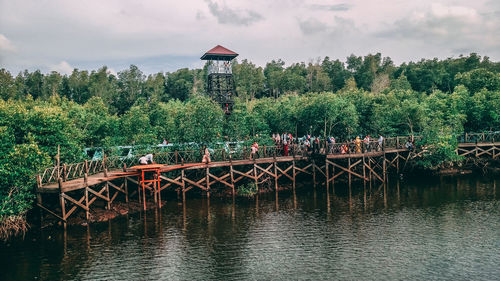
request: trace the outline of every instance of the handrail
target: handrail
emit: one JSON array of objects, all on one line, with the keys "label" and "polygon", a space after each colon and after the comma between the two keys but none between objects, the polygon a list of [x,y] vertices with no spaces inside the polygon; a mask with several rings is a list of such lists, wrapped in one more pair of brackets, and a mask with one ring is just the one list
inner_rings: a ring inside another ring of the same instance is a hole
[{"label": "handrail", "polygon": [[[383,151],[387,149],[397,149],[406,148],[407,141],[411,138],[415,140],[421,139],[421,136],[398,136],[392,137],[384,138],[383,143],[379,143],[377,139],[371,140],[367,143],[362,140],[358,147],[355,142],[328,143],[324,140],[319,142],[319,146],[312,144],[308,147],[303,144],[294,143],[288,146],[288,156],[307,156],[313,153],[320,154],[348,154],[370,152]],[[108,157],[104,156],[103,159],[93,160],[57,166],[49,167],[39,174],[39,184],[44,185],[57,182],[60,177],[64,181],[83,177],[85,174],[92,175],[104,172],[106,170],[123,168],[125,166],[129,167],[138,164],[139,157],[126,157],[114,156]],[[158,152],[155,156],[155,161],[164,164],[196,163],[201,161],[203,154],[201,150],[185,150],[181,151]],[[240,149],[232,151],[228,151],[225,149],[214,149],[211,153],[211,161],[229,161],[249,159],[252,157],[250,147],[246,146]],[[467,133],[456,138],[461,143],[469,143],[492,142],[496,140],[500,140],[500,132],[491,132],[487,133]],[[260,158],[284,156],[284,147],[281,145],[273,146],[261,146],[255,157]]]}]

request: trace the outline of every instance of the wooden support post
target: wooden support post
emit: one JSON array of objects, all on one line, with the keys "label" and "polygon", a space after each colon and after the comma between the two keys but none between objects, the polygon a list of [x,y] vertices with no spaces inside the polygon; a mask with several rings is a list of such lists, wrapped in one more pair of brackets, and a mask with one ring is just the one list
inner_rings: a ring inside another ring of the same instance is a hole
[{"label": "wooden support post", "polygon": [[63,221],[63,225],[65,229],[66,227],[66,218],[65,201],[63,189],[63,183],[62,178],[60,178],[58,179],[59,193],[60,200],[61,212]]},{"label": "wooden support post", "polygon": [[107,206],[107,210],[110,210],[110,196],[109,183],[106,181],[105,185],[106,189]]},{"label": "wooden support post", "polygon": [[138,201],[140,205],[141,203],[141,179],[139,175],[138,177],[137,185],[138,187],[137,193],[138,195]]},{"label": "wooden support post", "polygon": [[334,195],[335,192],[335,167],[336,166],[332,165],[332,191]]},{"label": "wooden support post", "polygon": [[277,167],[277,163],[275,158],[274,160],[274,169],[275,185],[275,190],[277,193],[278,189],[278,180]]},{"label": "wooden support post", "polygon": [[89,173],[88,162],[86,159],[84,162],[84,169],[85,169],[84,173],[88,174]]},{"label": "wooden support post", "polygon": [[363,180],[366,185],[367,178],[366,177],[366,168],[365,164],[366,166],[365,157],[364,155],[362,159],[363,161]]},{"label": "wooden support post", "polygon": [[352,158],[348,157],[348,176],[349,192],[351,188],[351,176],[352,178],[351,171],[351,159]]},{"label": "wooden support post", "polygon": [[295,160],[293,160],[292,163],[293,184],[293,189],[295,192],[296,182],[296,175]]},{"label": "wooden support post", "polygon": [[316,167],[314,159],[312,161],[313,178],[313,187],[316,187]]},{"label": "wooden support post", "polygon": [[[38,173],[36,177],[37,183],[37,204],[38,202],[39,206],[42,206],[42,196],[38,189],[40,189],[42,185],[41,180],[41,178],[39,174]],[[40,221],[40,225],[42,225],[43,221],[43,209],[41,208],[39,208]]]},{"label": "wooden support post", "polygon": [[254,158],[253,170],[255,179],[256,190],[258,195],[258,189],[259,191],[258,185],[258,181],[257,170],[255,160]]},{"label": "wooden support post", "polygon": [[387,173],[386,168],[386,161],[385,152],[383,155],[383,175],[384,185],[385,185],[387,178],[386,171]]},{"label": "wooden support post", "polygon": [[181,171],[181,179],[182,187],[181,185],[182,191],[182,195],[183,205],[185,205],[185,192],[186,194],[185,187],[185,180],[184,182],[185,172],[183,168]]},{"label": "wooden support post", "polygon": [[85,172],[84,177],[85,195],[85,206],[87,207],[86,214],[86,219],[88,222],[89,218],[89,205],[88,188],[88,176]]},{"label": "wooden support post", "polygon": [[206,170],[206,178],[207,198],[211,197],[210,196],[210,176],[209,178],[210,173],[209,171],[209,167],[207,167]]},{"label": "wooden support post", "polygon": [[230,164],[230,174],[232,189],[233,199],[235,195],[234,177],[234,175],[232,161]]},{"label": "wooden support post", "polygon": [[155,206],[156,205],[158,204],[158,192],[156,184],[156,179],[155,181],[156,174],[153,174],[153,181],[151,183],[151,190],[153,194]]},{"label": "wooden support post", "polygon": [[127,177],[124,177],[124,184],[125,196],[125,200],[128,206],[129,200],[128,186],[128,182]]},{"label": "wooden support post", "polygon": [[397,173],[399,176],[399,152],[397,152],[396,155],[396,163]]},{"label": "wooden support post", "polygon": [[[141,181],[142,187],[142,196],[143,206],[143,210],[146,211],[146,203],[145,190],[144,175],[144,171],[141,171],[142,177]],[[139,195],[140,197],[140,194]]]},{"label": "wooden support post", "polygon": [[160,173],[158,169],[156,172],[156,178],[157,180],[155,181],[157,193],[158,195],[158,202],[160,210],[162,208],[161,197],[160,183],[161,183]]},{"label": "wooden support post", "polygon": [[63,164],[63,181],[67,181],[67,165],[65,164]]},{"label": "wooden support post", "polygon": [[325,168],[326,182],[326,186],[328,192],[329,189],[329,184],[330,180],[329,173],[329,168],[328,159],[325,159]]}]

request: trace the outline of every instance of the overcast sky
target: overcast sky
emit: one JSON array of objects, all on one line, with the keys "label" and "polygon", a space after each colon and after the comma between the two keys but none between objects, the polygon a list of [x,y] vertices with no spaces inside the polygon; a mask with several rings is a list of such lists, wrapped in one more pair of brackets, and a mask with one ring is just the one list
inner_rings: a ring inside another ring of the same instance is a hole
[{"label": "overcast sky", "polygon": [[202,67],[201,55],[218,43],[240,54],[239,60],[246,58],[260,66],[273,59],[282,58],[288,65],[295,62],[308,62],[324,56],[345,61],[350,54],[363,55],[380,52],[384,56],[389,56],[397,63],[424,58],[447,58],[476,52],[495,61],[500,60],[500,0],[447,0],[443,1],[361,0],[342,1],[302,0],[253,0],[247,1],[225,0],[144,0],[140,1],[124,0],[81,0],[77,1],[21,0],[0,0],[0,68],[6,68],[14,74],[24,69],[70,73],[73,68],[92,70],[106,65],[115,71],[126,69],[131,64],[135,64],[147,74],[162,71],[172,71],[185,67]]}]

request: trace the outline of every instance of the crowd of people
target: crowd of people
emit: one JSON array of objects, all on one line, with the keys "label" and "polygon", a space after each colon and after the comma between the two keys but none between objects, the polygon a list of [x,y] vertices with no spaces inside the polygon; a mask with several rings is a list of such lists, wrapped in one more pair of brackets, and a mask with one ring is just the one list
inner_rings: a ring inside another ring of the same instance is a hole
[{"label": "crowd of people", "polygon": [[[281,156],[288,156],[291,154],[295,155],[300,154],[305,155],[318,154],[338,154],[361,153],[379,151],[384,149],[385,139],[380,133],[378,138],[373,138],[368,134],[362,139],[358,136],[351,140],[345,142],[337,143],[336,138],[332,136],[324,138],[317,136],[312,136],[308,134],[300,138],[295,137],[290,133],[285,132],[280,134],[276,133],[272,134],[272,139],[275,145],[276,153]],[[255,140],[250,148],[249,159],[254,160],[260,157],[259,149],[259,145]],[[202,151],[202,162],[207,164],[211,162],[211,157],[209,148],[204,144]],[[409,136],[404,145],[399,146],[405,148],[411,151],[415,148],[415,140],[413,136]],[[147,154],[139,159],[140,164],[144,165],[153,163],[153,154]]]}]

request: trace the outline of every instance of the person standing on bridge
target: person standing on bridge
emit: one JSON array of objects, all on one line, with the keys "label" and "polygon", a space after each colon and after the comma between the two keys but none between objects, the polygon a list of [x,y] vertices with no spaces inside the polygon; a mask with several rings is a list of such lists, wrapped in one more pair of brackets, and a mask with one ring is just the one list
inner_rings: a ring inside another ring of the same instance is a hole
[{"label": "person standing on bridge", "polygon": [[383,150],[383,146],[384,138],[380,133],[379,135],[378,144],[378,148],[377,150],[379,151]]},{"label": "person standing on bridge", "polygon": [[360,138],[361,137],[357,136],[354,142],[355,146],[355,152],[357,153],[361,153],[361,143],[362,143]]},{"label": "person standing on bridge", "polygon": [[149,153],[151,154],[146,154],[146,155],[140,158],[139,159],[139,163],[142,165],[155,164],[155,162],[153,160],[154,155],[156,154],[152,153],[154,154]]},{"label": "person standing on bridge", "polygon": [[366,135],[363,141],[364,148],[364,152],[368,152],[370,149],[370,135]]},{"label": "person standing on bridge", "polygon": [[209,164],[211,161],[210,156],[210,152],[208,148],[207,148],[205,144],[203,147],[203,152],[204,152],[202,160],[202,163]]},{"label": "person standing on bridge", "polygon": [[259,147],[256,141],[255,140],[251,147],[251,159],[255,160],[258,154],[258,147]]}]

